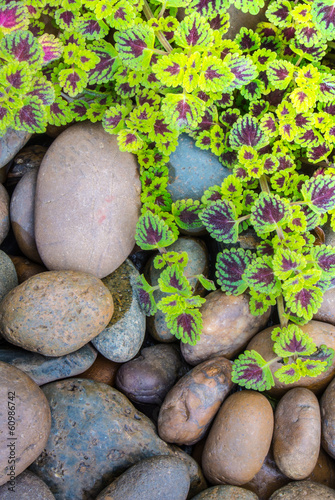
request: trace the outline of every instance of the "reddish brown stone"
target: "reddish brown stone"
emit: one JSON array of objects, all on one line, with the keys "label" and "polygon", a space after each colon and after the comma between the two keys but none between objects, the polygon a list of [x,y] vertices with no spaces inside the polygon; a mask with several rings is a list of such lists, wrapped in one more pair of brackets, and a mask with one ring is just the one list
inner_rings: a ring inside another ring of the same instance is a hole
[{"label": "reddish brown stone", "polygon": [[321,410],[322,426],[322,445],[325,450],[331,457],[335,458],[335,377],[328,386],[323,395],[320,401]]},{"label": "reddish brown stone", "polygon": [[10,227],[9,214],[9,196],[7,191],[1,183],[0,186],[0,244],[3,242],[8,233]]},{"label": "reddish brown stone", "polygon": [[45,266],[35,263],[24,257],[18,256],[10,256],[15,268],[18,278],[19,285],[31,277],[37,274],[48,271]]},{"label": "reddish brown stone", "polygon": [[98,353],[97,357],[91,367],[80,375],[80,378],[90,379],[95,381],[104,383],[109,385],[113,387],[115,383],[116,375],[121,363],[117,363],[109,360],[99,353]]}]

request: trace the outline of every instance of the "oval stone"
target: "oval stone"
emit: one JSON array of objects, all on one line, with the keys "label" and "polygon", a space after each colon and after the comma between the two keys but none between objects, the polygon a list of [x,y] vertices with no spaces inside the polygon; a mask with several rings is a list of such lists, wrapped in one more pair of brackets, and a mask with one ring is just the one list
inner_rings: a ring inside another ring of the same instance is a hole
[{"label": "oval stone", "polygon": [[320,403],[321,408],[322,428],[322,445],[325,450],[331,457],[335,458],[335,377],[330,383],[321,398]]},{"label": "oval stone", "polygon": [[18,279],[15,267],[9,256],[4,252],[0,249],[0,302],[8,293],[12,290],[18,285]]},{"label": "oval stone", "polygon": [[131,467],[105,489],[97,496],[96,500],[147,500],[151,498],[157,500],[186,500],[190,485],[190,480],[187,467],[182,461],[175,458],[164,456],[159,456],[144,460]]},{"label": "oval stone", "polygon": [[317,312],[314,314],[313,319],[324,322],[329,323],[335,326],[335,287],[329,288],[331,289],[326,290],[323,296],[321,305]]},{"label": "oval stone", "polygon": [[243,488],[237,486],[225,485],[220,485],[218,486],[214,486],[205,490],[191,499],[194,500],[258,500],[258,496],[254,493]]},{"label": "oval stone", "polygon": [[16,154],[26,144],[30,138],[32,134],[26,131],[17,131],[13,129],[8,129],[4,135],[0,139],[0,169],[8,163]]},{"label": "oval stone", "polygon": [[121,365],[105,358],[99,352],[97,357],[93,364],[84,372],[80,374],[80,378],[84,378],[107,384],[113,387],[114,386],[117,372]]},{"label": "oval stone", "polygon": [[46,266],[35,263],[24,257],[20,256],[10,256],[11,259],[15,267],[18,279],[18,283],[20,284],[29,278],[37,274],[47,271]]},{"label": "oval stone", "polygon": [[[318,395],[327,385],[334,376],[335,370],[335,356],[330,367],[315,378],[306,376],[301,378],[296,382],[286,384],[281,382],[274,376],[275,385],[267,392],[276,397],[280,397],[289,390],[295,387],[306,387]],[[305,325],[301,325],[301,329],[310,336],[318,348],[323,344],[335,350],[335,327],[327,323],[312,320]],[[281,325],[275,325],[260,332],[252,338],[247,346],[247,350],[255,350],[267,361],[273,360],[276,356],[273,350],[274,343],[271,338],[271,334],[272,330]],[[270,368],[273,374],[283,365],[277,361],[270,364]]]},{"label": "oval stone", "polygon": [[1,500],[13,500],[17,499],[30,500],[55,500],[54,496],[50,490],[44,482],[29,470],[26,470],[16,477],[14,483],[13,490],[10,489],[10,483],[5,484],[0,487],[0,496]]},{"label": "oval stone", "polygon": [[41,263],[41,259],[38,253],[35,240],[34,221],[34,211],[36,186],[38,170],[32,170],[24,175],[18,183],[14,190],[11,200],[10,207],[10,215],[11,223],[15,237],[19,247],[23,254],[33,261]]},{"label": "oval stone", "polygon": [[200,338],[195,345],[181,344],[181,350],[186,361],[192,365],[198,364],[206,360],[215,355],[222,355],[230,359],[240,352],[250,339],[265,326],[270,315],[271,307],[263,315],[255,316],[251,314],[249,306],[249,297],[246,293],[238,296],[227,295],[220,290],[217,291],[209,293],[206,297],[206,302],[201,308],[203,323],[203,328]]},{"label": "oval stone", "polygon": [[[20,370],[6,363],[0,362],[0,395],[2,403],[0,407],[0,486],[13,479],[13,472],[15,477],[25,470],[41,453],[48,439],[51,426],[51,417],[49,405],[42,391],[30,377]],[[9,459],[13,458],[14,462],[9,463]]]},{"label": "oval stone", "polygon": [[273,431],[273,413],[271,405],[265,396],[255,391],[243,390],[232,395],[225,400],[216,417],[205,444],[202,457],[203,470],[206,478],[214,484],[222,484],[243,485],[252,479],[260,470],[270,447]]},{"label": "oval stone", "polygon": [[179,444],[192,445],[201,439],[205,434],[211,422],[218,410],[222,402],[234,385],[231,380],[232,363],[223,357],[217,357],[198,365],[180,379],[168,393],[160,409],[158,421],[158,432],[160,436],[164,441]]},{"label": "oval stone", "polygon": [[9,195],[7,191],[4,186],[0,183],[0,244],[3,242],[7,235],[10,227],[9,212]]},{"label": "oval stone", "polygon": [[90,274],[72,271],[50,271],[33,276],[9,292],[0,304],[0,332],[11,343],[28,350],[49,356],[61,356],[77,350],[101,332],[109,321],[113,313],[113,300],[110,293],[101,280]]},{"label": "oval stone", "polygon": [[276,492],[272,494],[269,500],[300,500],[304,499],[309,500],[335,500],[335,490],[323,485],[310,481],[300,481],[292,482],[276,491]]},{"label": "oval stone", "polygon": [[44,264],[51,270],[69,269],[91,273],[100,278],[107,276],[120,266],[129,255],[135,243],[134,237],[141,204],[140,199],[141,186],[135,156],[127,152],[119,152],[116,135],[111,135],[104,131],[101,123],[83,123],[74,125],[65,131],[55,140],[46,153],[39,170],[36,192],[35,215],[35,233],[37,248]]},{"label": "oval stone", "polygon": [[287,392],[280,400],[276,408],[273,441],[273,445],[274,457],[277,465],[281,472],[291,479],[297,480],[306,479],[313,471],[316,465],[319,455],[321,436],[321,420],[319,403],[315,395],[309,390],[303,387],[297,387]]}]

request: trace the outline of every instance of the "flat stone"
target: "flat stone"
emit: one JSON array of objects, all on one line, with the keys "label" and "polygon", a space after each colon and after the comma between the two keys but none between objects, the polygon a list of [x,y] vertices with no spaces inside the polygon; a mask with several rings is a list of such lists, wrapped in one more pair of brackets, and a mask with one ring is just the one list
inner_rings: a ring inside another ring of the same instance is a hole
[{"label": "flat stone", "polygon": [[4,186],[0,183],[0,244],[3,242],[7,235],[9,231],[10,226],[9,213],[9,195],[7,191]]},{"label": "flat stone", "polygon": [[129,255],[135,243],[134,236],[141,205],[140,198],[141,187],[135,155],[127,152],[120,152],[116,136],[106,133],[99,122],[94,124],[85,122],[71,126],[56,139],[46,153],[39,170],[36,192],[35,217],[35,233],[37,248],[44,264],[51,270],[62,270],[67,269],[92,273],[99,278],[106,277],[121,265]]},{"label": "flat stone", "polygon": [[92,341],[95,348],[106,358],[112,361],[120,363],[129,361],[137,354],[140,349],[144,339],[146,326],[146,317],[140,306],[135,289],[133,285],[135,280],[140,275],[130,260],[126,260],[117,270],[102,280],[105,285],[112,294],[114,303],[114,313],[109,323],[103,331],[96,337]]},{"label": "flat stone", "polygon": [[209,151],[200,149],[195,145],[195,141],[185,133],[179,136],[179,142],[175,151],[170,155],[170,159],[168,164],[169,172],[169,182],[167,189],[171,196],[173,201],[190,198],[200,200],[205,190],[214,185],[219,185],[223,182],[224,178],[232,173],[218,161],[218,157]]},{"label": "flat stone", "polygon": [[13,500],[17,499],[30,500],[54,500],[55,498],[45,483],[40,479],[40,478],[28,470],[26,470],[16,477],[14,483],[16,484],[12,487],[8,483],[0,487],[0,496],[1,500]]},{"label": "flat stone", "polygon": [[57,380],[75,376],[80,374],[89,368],[93,363],[97,357],[97,353],[89,343],[77,351],[58,357],[50,357],[16,348],[8,349],[0,349],[0,361],[7,363],[20,369],[32,378],[38,386]]},{"label": "flat stone", "polygon": [[0,250],[0,302],[5,296],[7,294],[18,285],[18,279],[14,264],[6,253]]},{"label": "flat stone", "polygon": [[157,500],[186,500],[190,485],[190,480],[187,468],[183,462],[175,458],[163,456],[159,456],[144,460],[135,465],[130,468],[97,496],[96,500],[147,500],[151,498]]},{"label": "flat stone", "polygon": [[8,129],[6,133],[0,138],[0,168],[6,165],[16,154],[28,141],[32,134],[25,131],[17,131],[12,129]]}]

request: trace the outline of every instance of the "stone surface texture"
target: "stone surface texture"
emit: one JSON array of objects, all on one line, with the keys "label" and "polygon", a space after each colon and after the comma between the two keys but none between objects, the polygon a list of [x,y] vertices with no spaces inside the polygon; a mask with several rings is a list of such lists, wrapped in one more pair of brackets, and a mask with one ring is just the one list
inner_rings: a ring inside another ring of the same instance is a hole
[{"label": "stone surface texture", "polygon": [[256,494],[243,488],[235,486],[227,485],[220,485],[218,486],[214,486],[205,490],[194,497],[192,500],[259,500]]},{"label": "stone surface texture", "polygon": [[11,259],[15,267],[18,279],[18,283],[20,284],[24,281],[33,276],[42,272],[47,272],[46,266],[35,263],[24,257],[20,256],[10,256]]},{"label": "stone surface texture", "polygon": [[16,154],[29,140],[32,134],[25,131],[16,131],[12,129],[8,129],[5,135],[0,138],[0,169],[8,163]]},{"label": "stone surface texture", "polygon": [[0,487],[0,496],[1,500],[54,500],[55,498],[45,483],[39,478],[29,470],[28,470],[26,470],[15,478],[15,485],[13,490],[9,490],[9,483],[5,484]]},{"label": "stone surface texture", "polygon": [[94,124],[85,122],[71,127],[64,132],[53,142],[43,160],[39,171],[36,192],[35,215],[35,234],[37,247],[42,260],[48,269],[53,270],[68,269],[89,272],[100,278],[107,276],[123,263],[133,249],[135,231],[140,209],[140,192],[141,188],[135,156],[130,153],[119,151],[116,137],[105,132],[99,122]]},{"label": "stone surface texture", "polygon": [[0,301],[12,290],[18,285],[18,279],[14,264],[13,263],[6,253],[0,250]]},{"label": "stone surface texture", "polygon": [[331,489],[326,486],[310,481],[295,481],[297,482],[292,482],[276,491],[276,492],[272,494],[269,500],[300,500],[304,499],[313,500],[335,500],[335,490]]},{"label": "stone surface texture", "polygon": [[7,235],[10,227],[9,210],[9,195],[7,191],[4,186],[0,183],[0,244],[3,242]]},{"label": "stone surface texture", "polygon": [[335,377],[330,383],[326,389],[320,401],[322,422],[322,445],[326,452],[333,458],[335,458]]}]

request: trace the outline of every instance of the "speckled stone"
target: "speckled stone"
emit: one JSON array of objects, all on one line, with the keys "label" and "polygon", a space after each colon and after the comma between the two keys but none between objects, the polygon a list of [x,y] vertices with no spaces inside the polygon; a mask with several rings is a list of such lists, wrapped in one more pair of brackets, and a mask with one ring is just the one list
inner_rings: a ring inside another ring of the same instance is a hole
[{"label": "speckled stone", "polygon": [[7,191],[4,186],[0,183],[0,244],[3,242],[7,235],[10,227],[9,212],[9,195]]},{"label": "speckled stone", "polygon": [[200,149],[195,145],[195,141],[185,133],[179,135],[179,142],[175,151],[170,155],[170,159],[168,164],[169,172],[169,182],[167,189],[170,193],[173,201],[190,198],[200,200],[205,190],[214,185],[220,185],[223,181],[231,172],[219,162],[218,157],[209,151]]},{"label": "speckled stone", "polygon": [[88,344],[77,351],[60,357],[49,357],[17,348],[9,349],[0,349],[0,361],[10,364],[20,369],[32,378],[39,386],[53,381],[75,376],[80,374],[89,368],[93,363],[96,358],[97,353],[93,347]]},{"label": "speckled stone", "polygon": [[258,496],[254,493],[243,488],[235,486],[227,485],[221,485],[219,486],[214,486],[205,490],[194,497],[192,500],[258,500]]},{"label": "speckled stone", "polygon": [[12,129],[8,129],[5,135],[0,138],[0,168],[6,165],[16,154],[28,141],[32,134],[25,131],[17,131]]},{"label": "speckled stone", "polygon": [[35,263],[24,257],[20,256],[10,256],[15,268],[17,275],[19,284],[23,283],[27,279],[37,274],[47,271],[46,267],[42,265]]},{"label": "speckled stone", "polygon": [[7,294],[18,285],[18,279],[14,264],[8,256],[7,254],[0,250],[0,302],[5,296]]},{"label": "speckled stone", "polygon": [[[193,238],[180,237],[176,242],[169,246],[169,251],[173,251],[180,252],[185,251],[188,255],[188,262],[185,268],[185,274],[189,276],[200,274],[206,275],[208,271],[208,256],[207,249],[204,243],[200,240]],[[172,342],[176,340],[175,336],[171,334],[170,330],[167,325],[165,320],[165,316],[160,310],[155,315],[147,319],[149,333],[158,341],[163,342]],[[161,270],[155,269],[152,263],[153,258],[149,260],[145,273],[149,281],[153,286],[157,285]],[[191,285],[195,287],[195,295],[203,290],[196,278],[190,278]],[[154,297],[157,303],[163,296],[169,295],[156,290],[154,293]]]},{"label": "speckled stone", "polygon": [[272,494],[269,500],[300,500],[304,499],[309,500],[335,500],[335,490],[323,485],[310,481],[298,481],[292,482],[276,491],[276,492]]},{"label": "speckled stone", "polygon": [[133,283],[139,273],[130,260],[127,260],[114,272],[102,280],[113,296],[114,306],[114,313],[109,323],[103,331],[91,341],[96,349],[106,358],[119,363],[125,362],[131,359],[137,354],[140,349],[144,339],[146,324],[146,317],[139,304]]},{"label": "speckled stone", "polygon": [[186,500],[188,493],[190,484],[190,480],[187,467],[183,462],[175,458],[163,456],[159,456],[148,459],[142,461],[130,468],[97,496],[96,500],[148,500],[152,499],[159,500]]},{"label": "speckled stone", "polygon": [[29,470],[28,470],[26,470],[15,478],[15,485],[13,490],[9,489],[10,485],[8,483],[0,487],[0,496],[1,500],[20,500],[18,499],[27,500],[54,500],[55,498],[45,483],[39,478]]},{"label": "speckled stone", "polygon": [[31,466],[31,470],[47,483],[57,500],[92,500],[119,475],[132,465],[146,458],[159,455],[167,455],[181,458],[188,466],[191,479],[191,488],[193,496],[206,488],[205,483],[194,460],[180,450],[176,450],[161,440],[157,435],[154,424],[146,417],[135,409],[128,399],[118,391],[105,384],[78,378],[49,383],[42,388],[50,405],[52,416],[52,425],[49,439],[43,452]]}]

